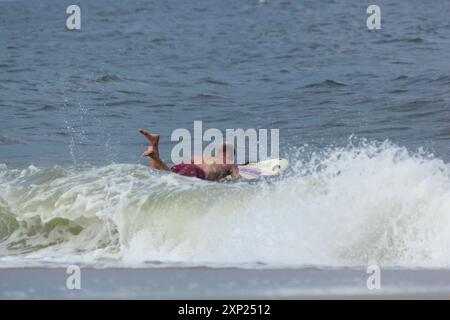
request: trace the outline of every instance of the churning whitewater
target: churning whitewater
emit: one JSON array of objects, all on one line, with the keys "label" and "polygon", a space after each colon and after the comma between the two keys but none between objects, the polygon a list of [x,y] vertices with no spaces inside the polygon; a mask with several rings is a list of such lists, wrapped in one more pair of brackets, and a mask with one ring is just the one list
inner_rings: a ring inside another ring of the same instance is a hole
[{"label": "churning whitewater", "polygon": [[308,146],[296,150],[289,156],[292,167],[288,173],[278,178],[259,182],[215,183],[163,173],[154,172],[144,165],[116,164],[101,167],[39,168],[33,166],[20,170],[0,165],[0,259],[3,265],[70,261],[75,263],[98,264],[102,262],[128,266],[139,265],[145,262],[183,265],[274,266],[360,266],[375,262],[385,266],[431,267],[450,267],[450,165],[424,151],[412,152],[386,141],[382,143],[368,142],[350,143],[346,148],[332,148],[319,153],[308,151]]}]

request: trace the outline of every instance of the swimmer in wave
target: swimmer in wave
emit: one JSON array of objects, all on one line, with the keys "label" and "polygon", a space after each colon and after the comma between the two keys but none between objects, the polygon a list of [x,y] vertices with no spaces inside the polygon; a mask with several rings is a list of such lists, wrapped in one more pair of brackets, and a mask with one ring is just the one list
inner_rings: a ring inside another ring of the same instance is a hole
[{"label": "swimmer in wave", "polygon": [[149,149],[143,153],[143,156],[152,158],[150,166],[154,169],[158,170],[169,171],[185,176],[194,177],[205,180],[218,181],[230,175],[234,181],[240,179],[239,169],[235,161],[236,153],[233,146],[228,143],[224,143],[215,157],[191,157],[191,163],[183,163],[170,167],[162,161],[159,155],[159,142],[160,136],[155,134],[154,135],[143,129],[138,131],[149,140]]}]

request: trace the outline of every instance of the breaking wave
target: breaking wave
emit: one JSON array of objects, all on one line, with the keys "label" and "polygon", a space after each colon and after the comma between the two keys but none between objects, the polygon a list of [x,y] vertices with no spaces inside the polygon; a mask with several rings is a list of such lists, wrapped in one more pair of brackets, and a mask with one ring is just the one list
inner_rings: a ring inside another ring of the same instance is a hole
[{"label": "breaking wave", "polygon": [[32,261],[49,262],[73,262],[97,265],[106,261],[122,265],[138,265],[145,262],[183,265],[274,266],[364,266],[368,263],[378,263],[385,266],[426,267],[450,267],[450,182],[449,165],[423,151],[411,152],[387,141],[382,143],[370,142],[351,143],[343,148],[331,148],[315,154],[306,147],[293,151],[290,157],[292,167],[283,177],[258,182],[216,183],[152,171],[143,165],[117,164],[100,167],[65,167],[12,169],[0,164],[0,262],[18,261],[22,264]]}]

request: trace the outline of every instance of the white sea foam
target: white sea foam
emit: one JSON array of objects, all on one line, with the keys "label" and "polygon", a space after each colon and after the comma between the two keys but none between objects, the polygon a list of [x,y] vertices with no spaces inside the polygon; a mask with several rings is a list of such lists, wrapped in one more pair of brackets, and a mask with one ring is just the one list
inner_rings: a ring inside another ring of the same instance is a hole
[{"label": "white sea foam", "polygon": [[426,267],[450,267],[450,177],[448,164],[423,152],[412,153],[388,142],[380,143],[362,143],[307,156],[301,152],[291,155],[292,169],[283,178],[257,183],[214,183],[162,173],[156,173],[143,166],[123,164],[86,168],[30,168],[19,170],[0,165],[0,264],[7,265],[16,258],[24,264],[28,261],[81,262],[99,265],[105,261],[113,261],[119,264],[132,265],[148,261],[168,263],[241,266],[258,263],[270,266],[357,266],[378,263],[385,266]]}]

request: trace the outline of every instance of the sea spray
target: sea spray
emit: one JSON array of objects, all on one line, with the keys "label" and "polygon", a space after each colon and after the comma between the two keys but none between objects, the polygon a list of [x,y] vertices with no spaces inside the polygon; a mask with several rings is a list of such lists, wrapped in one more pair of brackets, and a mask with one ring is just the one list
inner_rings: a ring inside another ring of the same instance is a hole
[{"label": "sea spray", "polygon": [[119,265],[137,265],[148,262],[183,265],[234,266],[258,265],[263,266],[366,266],[369,262],[389,266],[422,267],[450,267],[450,177],[448,164],[423,151],[412,152],[386,141],[381,143],[363,141],[340,148],[335,147],[314,153],[307,147],[291,151],[289,156],[292,167],[283,177],[256,182],[220,183],[203,181],[150,170],[142,165],[116,164],[102,167],[46,168],[31,167],[21,170],[0,166],[0,262],[15,259],[22,265],[30,261],[79,262],[97,265],[106,261]]}]

